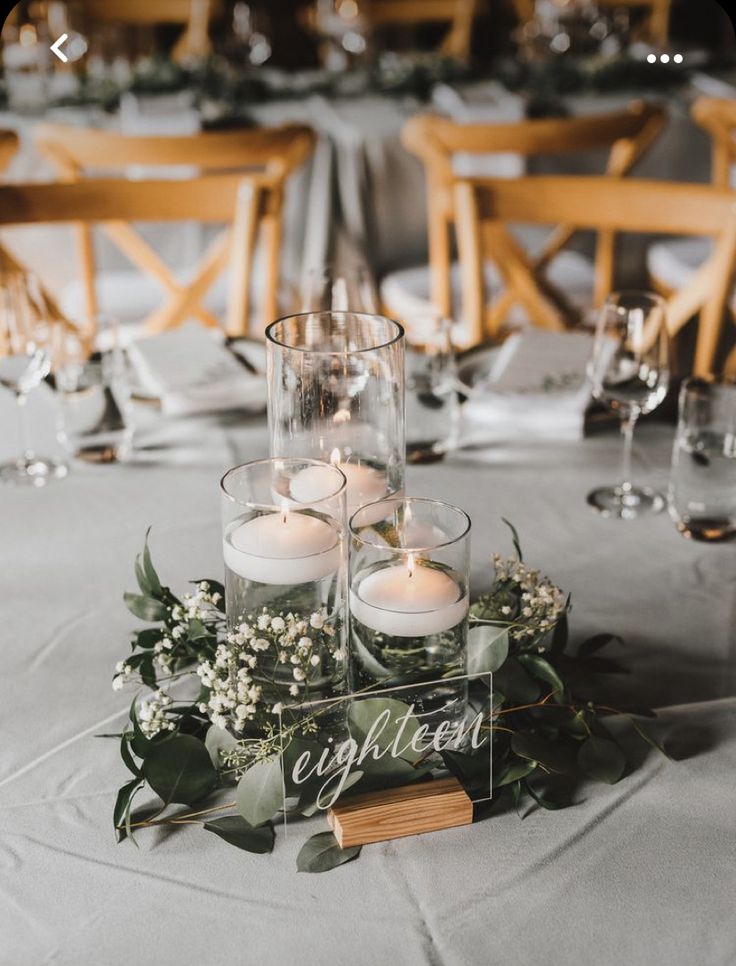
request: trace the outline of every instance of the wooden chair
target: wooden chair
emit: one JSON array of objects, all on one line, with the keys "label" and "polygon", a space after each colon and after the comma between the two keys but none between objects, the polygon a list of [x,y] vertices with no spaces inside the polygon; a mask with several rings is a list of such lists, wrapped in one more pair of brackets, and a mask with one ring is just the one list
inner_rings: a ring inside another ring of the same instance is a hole
[{"label": "wooden chair", "polygon": [[17,152],[19,145],[19,140],[15,131],[6,129],[0,129],[0,173],[4,172]]},{"label": "wooden chair", "polygon": [[[599,0],[599,6],[603,8],[638,11],[642,13],[641,19],[635,26],[633,33],[634,39],[658,46],[664,46],[668,42],[670,17],[672,0]],[[513,0],[514,7],[518,18],[521,24],[525,24],[535,19],[535,9],[534,0]]]},{"label": "wooden chair", "polygon": [[211,50],[209,31],[210,21],[222,11],[222,0],[125,0],[83,0],[82,7],[87,22],[153,26],[160,24],[182,25],[184,29],[173,50],[173,56],[178,60],[204,58]]},{"label": "wooden chair", "polygon": [[[701,97],[692,104],[691,115],[698,125],[708,132],[712,140],[712,183],[716,186],[725,189],[736,185],[736,103],[732,100]],[[647,265],[652,286],[662,294],[668,296],[689,280],[709,256],[712,248],[710,240],[706,238],[682,238],[657,241],[650,246],[647,255]],[[730,295],[728,308],[732,318],[736,320],[736,288]],[[736,347],[729,357],[726,366],[728,371],[736,374]]]},{"label": "wooden chair", "polygon": [[[132,166],[155,167],[192,166],[204,172],[257,171],[260,177],[259,183],[267,201],[261,213],[260,223],[265,251],[262,300],[263,322],[268,323],[278,316],[278,293],[284,193],[286,179],[312,152],[316,137],[310,128],[294,125],[277,128],[204,133],[188,137],[135,137],[100,130],[42,124],[37,133],[37,146],[54,164],[64,181],[80,181],[91,168],[120,171]],[[144,328],[150,332],[173,327],[182,321],[181,306],[187,287],[172,272],[150,245],[124,220],[103,224],[104,231],[133,264],[153,277],[170,295],[170,302],[147,317]],[[93,320],[98,313],[95,265],[91,225],[83,224],[78,227],[79,250],[88,320]],[[218,320],[199,302],[189,308],[206,325],[218,325]],[[219,263],[223,265],[227,255],[224,251]]]},{"label": "wooden chair", "polygon": [[[429,288],[431,308],[450,317],[453,303],[451,274],[452,258],[451,231],[455,217],[454,202],[455,160],[458,154],[483,155],[510,153],[523,156],[570,154],[601,148],[609,148],[606,175],[625,176],[656,139],[667,120],[662,107],[634,101],[626,110],[613,113],[567,119],[539,119],[512,123],[460,124],[439,116],[428,115],[413,117],[403,128],[402,139],[406,149],[420,158],[426,170],[429,254]],[[489,309],[492,329],[497,330],[517,298],[517,286],[536,288],[543,272],[568,245],[575,233],[571,226],[561,225],[549,237],[540,254],[527,260],[525,268]],[[614,241],[613,234],[602,232],[598,239],[597,258],[600,265],[609,264]],[[549,316],[545,305],[530,304],[534,324],[555,328],[557,316]],[[400,291],[401,272],[383,281],[382,292]],[[595,297],[599,302],[610,283],[602,270],[598,275]],[[481,332],[471,330],[465,339],[471,345],[480,338]],[[387,310],[393,311],[391,300],[387,297]]]},{"label": "wooden chair", "polygon": [[134,181],[98,179],[75,183],[8,185],[0,187],[0,225],[9,226],[68,223],[103,224],[130,221],[176,222],[196,219],[214,223],[228,223],[228,227],[210,246],[195,277],[175,293],[165,310],[165,318],[172,325],[198,314],[205,292],[229,265],[230,273],[227,331],[233,335],[247,334],[255,241],[259,224],[272,213],[270,209],[272,192],[268,180],[256,175],[243,175],[238,173],[208,176],[186,181]]},{"label": "wooden chair", "polygon": [[439,53],[463,61],[469,60],[473,25],[478,6],[478,0],[371,0],[366,6],[365,16],[372,27],[382,27],[399,25],[448,24],[448,30],[439,47]]},{"label": "wooden chair", "polygon": [[[506,227],[508,223],[562,223],[594,231],[694,235],[707,235],[713,239],[713,252],[694,277],[668,300],[668,324],[671,335],[676,334],[696,313],[700,315],[694,364],[694,374],[705,375],[713,372],[722,326],[724,310],[736,264],[736,193],[704,185],[598,177],[552,177],[538,176],[509,181],[494,179],[459,179],[454,187],[465,311],[480,329],[484,324],[483,260],[487,247],[502,254],[499,264],[504,276],[512,279],[519,270],[519,258]],[[541,286],[522,292],[522,298],[542,303],[548,298]],[[603,268],[607,280],[611,277],[607,267]]]}]

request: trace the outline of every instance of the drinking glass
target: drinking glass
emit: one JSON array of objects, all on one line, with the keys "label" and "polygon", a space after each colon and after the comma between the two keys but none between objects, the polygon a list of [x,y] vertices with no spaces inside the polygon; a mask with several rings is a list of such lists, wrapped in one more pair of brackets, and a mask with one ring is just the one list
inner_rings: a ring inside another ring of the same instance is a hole
[{"label": "drinking glass", "polygon": [[415,342],[406,346],[406,439],[407,463],[435,462],[457,445],[460,415],[455,354],[451,338],[452,321],[433,313],[411,321]]},{"label": "drinking glass", "polygon": [[0,302],[0,384],[14,393],[17,404],[21,455],[15,460],[0,465],[0,480],[10,484],[40,487],[53,480],[63,478],[68,473],[66,464],[57,460],[36,455],[30,445],[27,421],[26,404],[29,392],[39,386],[50,371],[53,328],[43,309],[43,301],[34,278],[16,273],[4,277]]},{"label": "drinking glass", "polygon": [[99,319],[95,330],[98,334],[98,350],[90,353],[83,337],[74,331],[67,330],[59,335],[55,376],[60,416],[58,437],[71,455],[88,462],[99,463],[111,463],[124,460],[129,453],[133,430],[130,414],[130,387],[124,357],[117,338],[117,326],[111,320]]},{"label": "drinking glass", "polygon": [[674,444],[668,500],[670,514],[683,536],[700,541],[725,541],[736,537],[736,384],[723,384],[700,378],[691,378],[683,383],[680,393],[678,425]]},{"label": "drinking glass", "polygon": [[631,481],[631,452],[634,429],[640,415],[650,413],[659,406],[667,394],[670,370],[670,344],[667,330],[665,302],[656,294],[642,291],[624,291],[610,294],[598,317],[592,357],[587,368],[594,397],[620,416],[623,439],[623,454],[620,482],[615,486],[595,489],[588,496],[588,503],[603,515],[630,520],[646,513],[659,512],[664,506],[664,497],[650,488],[635,486]]}]

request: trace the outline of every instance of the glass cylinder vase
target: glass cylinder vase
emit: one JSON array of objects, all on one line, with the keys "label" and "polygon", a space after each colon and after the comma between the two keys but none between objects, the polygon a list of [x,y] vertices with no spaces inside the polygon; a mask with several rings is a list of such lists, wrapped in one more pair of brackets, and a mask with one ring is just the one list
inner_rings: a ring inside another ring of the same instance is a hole
[{"label": "glass cylinder vase", "polygon": [[[403,493],[405,460],[404,417],[404,333],[400,325],[382,316],[332,311],[299,314],[276,321],[266,329],[270,436],[272,456],[307,457],[330,462],[346,475],[348,516],[364,505]],[[295,489],[302,498],[309,499],[322,491],[319,472],[304,474]]]},{"label": "glass cylinder vase", "polygon": [[[245,724],[257,720],[262,709],[279,715],[283,706],[345,695],[348,683],[345,504],[346,479],[340,470],[309,459],[264,459],[232,468],[221,480],[226,613],[230,633],[227,658],[232,664],[234,690],[242,677],[247,678],[256,701],[239,701],[233,713],[227,687],[222,698],[230,720],[237,718],[235,730],[242,731]],[[322,486],[320,499],[303,500],[294,494],[295,481],[312,468],[320,469]],[[242,709],[255,708],[249,718]]]},{"label": "glass cylinder vase", "polygon": [[467,682],[451,680],[466,674],[467,640],[469,604],[469,547],[470,519],[461,509],[438,501],[415,498],[388,500],[362,508],[350,518],[350,553],[351,671],[353,691],[419,685],[415,692],[409,687],[398,696],[407,703],[412,703],[425,722],[433,725],[444,719],[461,720],[467,704]]}]

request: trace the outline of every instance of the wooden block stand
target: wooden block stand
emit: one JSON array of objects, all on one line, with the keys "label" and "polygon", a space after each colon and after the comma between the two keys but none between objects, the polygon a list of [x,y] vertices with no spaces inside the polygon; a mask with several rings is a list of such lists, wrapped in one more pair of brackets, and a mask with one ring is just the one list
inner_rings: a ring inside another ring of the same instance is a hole
[{"label": "wooden block stand", "polygon": [[328,813],[328,821],[341,848],[365,844],[470,824],[473,818],[472,802],[456,778],[448,778],[421,784],[417,784],[355,796],[332,808]]}]

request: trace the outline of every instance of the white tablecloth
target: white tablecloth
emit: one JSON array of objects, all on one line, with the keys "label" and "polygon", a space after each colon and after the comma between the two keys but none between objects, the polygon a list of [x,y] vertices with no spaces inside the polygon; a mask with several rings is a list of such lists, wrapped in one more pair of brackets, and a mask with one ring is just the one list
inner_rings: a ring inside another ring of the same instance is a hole
[{"label": "white tablecloth", "polygon": [[[115,792],[126,776],[114,742],[94,737],[124,724],[127,701],[109,688],[113,664],[125,654],[134,620],[122,606],[121,592],[134,587],[132,562],[151,523],[154,560],[168,583],[221,573],[218,479],[226,466],[267,452],[263,420],[187,420],[163,424],[150,415],[139,433],[135,462],[120,466],[75,468],[68,479],[42,491],[0,490],[0,572],[3,576],[0,736],[0,964],[14,966],[48,963],[104,966],[262,963],[464,966],[545,962],[551,966],[725,966],[736,959],[733,895],[736,854],[736,546],[703,546],[683,540],[665,515],[630,523],[603,520],[587,510],[585,492],[615,477],[620,443],[614,435],[549,448],[500,448],[409,471],[409,491],[458,503],[473,516],[473,581],[476,591],[486,586],[491,551],[511,551],[501,515],[512,519],[520,530],[527,559],[573,593],[572,637],[609,629],[627,639],[623,655],[635,673],[616,682],[621,692],[660,708],[656,731],[680,760],[676,765],[640,749],[639,766],[616,785],[587,787],[578,804],[567,811],[505,810],[471,827],[366,847],[358,861],[317,877],[295,873],[295,857],[305,837],[324,828],[324,819],[311,820],[278,837],[272,857],[245,854],[196,829],[140,834],[139,845],[115,844],[111,817]],[[636,434],[635,463],[638,479],[660,486],[665,482],[672,430],[651,424]],[[0,393],[0,448],[6,457],[15,445],[12,400]],[[53,446],[42,392],[32,403],[37,446]]]}]

